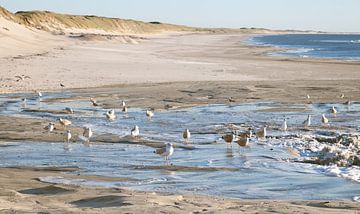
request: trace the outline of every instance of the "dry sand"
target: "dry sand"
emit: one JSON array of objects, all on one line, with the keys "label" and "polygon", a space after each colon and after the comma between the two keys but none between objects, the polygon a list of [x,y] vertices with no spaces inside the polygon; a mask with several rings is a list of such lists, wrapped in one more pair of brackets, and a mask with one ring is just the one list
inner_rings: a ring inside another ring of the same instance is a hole
[{"label": "dry sand", "polygon": [[[129,36],[109,41],[92,37],[83,40],[53,35],[9,23],[0,17],[0,43],[1,47],[0,70],[0,93],[70,90],[74,93],[74,97],[60,100],[65,102],[70,99],[86,100],[91,96],[96,97],[104,108],[119,107],[121,98],[127,100],[131,106],[146,107],[153,107],[157,110],[213,103],[225,103],[230,95],[238,102],[252,102],[263,100],[294,102],[308,102],[304,96],[310,93],[312,102],[343,102],[347,99],[360,100],[360,75],[359,71],[360,63],[331,60],[322,60],[263,56],[274,48],[249,46],[243,41],[250,35],[238,34],[179,34],[143,36],[124,42]],[[141,192],[119,189],[44,184],[35,179],[41,176],[71,176],[62,174],[65,169],[53,170],[17,169],[1,168],[0,173],[0,212],[9,213],[23,212],[34,213],[40,212],[59,213],[69,212],[78,213],[160,213],[212,213],[236,213],[242,211],[249,213],[274,212],[289,213],[356,213],[360,208],[359,203],[332,201],[316,201],[306,202],[251,200],[238,200],[188,195],[183,196]],[[62,130],[57,130],[51,139],[43,136],[43,128],[48,121],[8,117],[0,117],[0,140],[36,140],[61,141]],[[15,75],[27,75],[32,78],[17,82]],[[73,126],[72,133],[81,133],[81,129]],[[339,99],[340,93],[345,93],[346,99]],[[91,179],[115,179],[99,177],[86,178]],[[58,83],[62,83],[66,86],[63,90]],[[20,33],[25,36],[17,37]]]}]

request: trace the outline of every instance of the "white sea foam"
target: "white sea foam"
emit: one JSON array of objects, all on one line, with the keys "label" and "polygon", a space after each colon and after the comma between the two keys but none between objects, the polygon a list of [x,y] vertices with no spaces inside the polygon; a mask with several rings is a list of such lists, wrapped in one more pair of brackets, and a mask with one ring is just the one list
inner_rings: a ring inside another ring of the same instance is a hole
[{"label": "white sea foam", "polygon": [[335,165],[330,165],[332,166],[318,166],[315,168],[318,172],[326,174],[326,175],[340,177],[358,182],[360,183],[360,167],[356,166],[348,167],[339,167]]}]

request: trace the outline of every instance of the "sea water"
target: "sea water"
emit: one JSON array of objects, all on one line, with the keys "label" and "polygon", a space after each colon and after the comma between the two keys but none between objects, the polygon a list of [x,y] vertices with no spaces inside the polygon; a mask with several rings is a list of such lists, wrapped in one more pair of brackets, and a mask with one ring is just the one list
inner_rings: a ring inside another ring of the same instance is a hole
[{"label": "sea water", "polygon": [[271,55],[280,56],[314,57],[315,58],[329,58],[345,60],[360,60],[360,34],[286,34],[284,35],[270,35],[256,36],[250,39],[250,43],[258,45],[266,45],[273,46],[281,48],[287,49],[279,52],[271,53]]}]

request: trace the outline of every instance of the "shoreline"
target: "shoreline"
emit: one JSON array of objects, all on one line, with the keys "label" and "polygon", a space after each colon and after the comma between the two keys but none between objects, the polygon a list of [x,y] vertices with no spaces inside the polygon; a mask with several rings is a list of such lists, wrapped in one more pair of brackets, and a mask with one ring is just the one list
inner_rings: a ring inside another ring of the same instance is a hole
[{"label": "shoreline", "polygon": [[[237,213],[240,211],[245,213],[266,212],[274,212],[291,213],[295,212],[308,213],[337,213],[340,211],[343,213],[356,213],[360,206],[359,203],[345,200],[323,200],[301,201],[245,199],[237,199],[199,195],[177,194],[172,194],[153,192],[136,191],[122,188],[108,188],[58,184],[51,184],[40,182],[36,178],[46,176],[61,176],[79,178],[84,178],[84,175],[67,175],[60,172],[63,170],[72,170],[71,168],[67,169],[45,168],[0,168],[0,187],[1,191],[0,198],[1,212],[30,212],[35,209],[38,212],[49,212],[84,213],[143,212],[162,212],[181,213],[196,212]],[[93,179],[104,180],[113,179],[100,176],[94,177],[87,177]],[[20,178],[14,183],[11,178],[7,177],[8,174]]]}]

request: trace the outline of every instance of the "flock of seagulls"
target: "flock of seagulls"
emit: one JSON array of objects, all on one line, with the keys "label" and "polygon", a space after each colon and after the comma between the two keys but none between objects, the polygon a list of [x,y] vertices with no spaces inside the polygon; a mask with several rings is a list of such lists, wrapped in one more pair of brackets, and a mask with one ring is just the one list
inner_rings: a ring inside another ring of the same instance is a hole
[{"label": "flock of seagulls", "polygon": [[[250,140],[253,136],[253,129],[249,127],[246,132],[238,134],[233,132],[232,133],[223,135],[222,138],[228,145],[232,145],[233,142],[237,143],[241,147],[249,147]],[[174,147],[172,143],[166,143],[164,148],[155,149],[154,153],[158,154],[162,156],[167,160],[174,152]],[[267,135],[267,127],[266,125],[256,132],[254,136],[260,140],[266,139]],[[83,127],[83,137],[85,137],[87,143],[90,143],[90,140],[93,135],[93,130],[89,127]],[[111,109],[104,114],[110,122],[116,119],[115,109]],[[140,130],[139,126],[135,125],[130,132],[130,137],[136,138],[140,136]],[[184,143],[188,143],[191,137],[191,133],[189,129],[185,129],[182,135]],[[58,120],[63,127],[69,126],[73,123],[69,120],[60,118]],[[49,133],[55,130],[55,124],[51,122],[43,128],[49,132]],[[311,126],[312,122],[312,116],[308,115],[306,120],[302,124],[306,127]],[[65,142],[70,143],[72,136],[70,130],[65,131]],[[288,125],[286,119],[284,119],[281,125],[280,130],[284,131],[288,131]],[[146,110],[145,115],[150,121],[154,116],[154,112],[151,110]],[[329,119],[323,113],[321,119],[321,123],[325,125],[329,125]],[[125,102],[121,100],[122,112],[126,113],[128,112],[128,108]],[[334,105],[328,110],[333,114],[337,114],[338,112]],[[100,106],[94,98],[90,98],[90,101],[93,106]],[[74,110],[68,107],[63,110],[70,114],[74,114]],[[228,102],[233,102],[235,101],[231,96]],[[39,98],[42,97],[42,93],[37,91]],[[346,96],[342,93],[339,98],[343,98]],[[311,99],[310,95],[307,95],[306,98]],[[26,99],[22,101],[26,102]]]}]

